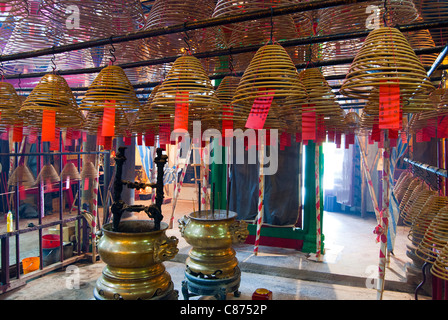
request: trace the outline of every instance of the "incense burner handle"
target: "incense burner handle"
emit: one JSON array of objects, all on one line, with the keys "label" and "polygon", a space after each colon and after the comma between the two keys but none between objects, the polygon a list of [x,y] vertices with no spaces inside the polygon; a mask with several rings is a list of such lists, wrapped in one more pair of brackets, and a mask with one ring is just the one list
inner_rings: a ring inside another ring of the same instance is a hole
[{"label": "incense burner handle", "polygon": [[178,219],[178,224],[181,235],[184,236],[184,232],[187,226],[190,222],[191,220],[188,216],[184,215],[181,219]]},{"label": "incense burner handle", "polygon": [[249,234],[248,227],[247,229],[248,226],[246,222],[241,220],[236,220],[238,221],[234,221],[229,227],[229,230],[232,238],[232,242],[235,243],[243,243],[246,239]]},{"label": "incense burner handle", "polygon": [[161,239],[155,242],[154,245],[154,260],[157,262],[161,262],[173,259],[177,254],[179,250],[177,247],[179,241],[175,236],[171,236],[171,237],[165,239]]}]

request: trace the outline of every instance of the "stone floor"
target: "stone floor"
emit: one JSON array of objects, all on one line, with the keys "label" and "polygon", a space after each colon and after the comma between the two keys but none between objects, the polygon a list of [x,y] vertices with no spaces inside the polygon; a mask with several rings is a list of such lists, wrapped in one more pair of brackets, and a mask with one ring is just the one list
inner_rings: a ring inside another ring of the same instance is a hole
[{"label": "stone floor", "polygon": [[[291,249],[261,246],[258,255],[253,254],[253,245],[243,244],[235,246],[240,268],[242,272],[240,288],[241,295],[238,299],[228,294],[228,300],[250,300],[253,292],[258,288],[267,288],[273,292],[273,300],[377,300],[377,292],[372,287],[378,266],[379,244],[375,242],[375,236],[372,231],[376,225],[376,220],[373,216],[361,219],[357,214],[325,212],[323,231],[325,238],[325,254],[322,262],[313,261],[307,254]],[[100,276],[105,264],[101,261],[96,262],[82,261],[68,267],[57,270],[28,282],[26,285],[1,295],[0,300],[92,300],[95,283]],[[410,243],[407,238],[408,228],[401,225],[398,229],[394,252],[389,258],[383,300],[414,300],[415,284],[408,281],[405,268],[411,261],[406,254],[406,246]],[[192,211],[192,202],[179,200],[176,208],[173,228],[165,232],[170,236],[176,236],[179,240],[179,252],[173,260],[164,263],[173,280],[175,290],[179,290],[179,299],[183,299],[181,292],[181,284],[184,279],[185,260],[191,247],[182,237],[178,229],[177,219]],[[168,222],[171,215],[171,203],[163,207],[164,221]],[[74,288],[71,281],[75,275],[79,281],[79,287]],[[147,217],[136,214],[126,219],[147,219]],[[420,300],[432,299],[423,292],[419,296]],[[200,299],[210,299],[210,297],[201,297]]]}]

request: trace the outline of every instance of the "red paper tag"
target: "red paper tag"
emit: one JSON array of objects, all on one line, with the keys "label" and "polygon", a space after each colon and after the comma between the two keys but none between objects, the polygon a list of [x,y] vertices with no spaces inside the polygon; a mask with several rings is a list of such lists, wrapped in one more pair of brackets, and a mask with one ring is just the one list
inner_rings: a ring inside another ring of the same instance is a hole
[{"label": "red paper tag", "polygon": [[[253,104],[249,115],[245,125],[246,128],[255,129],[263,129],[265,122],[269,112],[270,107],[272,103],[275,91],[274,88],[268,92],[261,92],[257,93],[257,97],[255,99]],[[264,90],[263,88],[259,91]]]},{"label": "red paper tag", "polygon": [[159,126],[159,144],[162,149],[166,150],[166,145],[169,144],[170,144],[170,124],[168,123],[161,123]]},{"label": "red paper tag", "polygon": [[327,139],[328,142],[334,142],[335,140],[335,132],[333,130],[329,130],[328,132]]},{"label": "red paper tag", "polygon": [[130,136],[125,136],[123,137],[125,146],[130,146],[132,143],[132,137]]},{"label": "red paper tag", "polygon": [[312,140],[312,141],[316,140],[316,113],[314,110],[314,105],[304,105],[302,109],[302,139],[305,140]]},{"label": "red paper tag", "polygon": [[298,142],[302,142],[302,132],[296,132],[296,137],[295,141]]},{"label": "red paper tag", "polygon": [[50,142],[50,146],[49,150],[52,151],[59,151],[60,147],[60,132],[59,128],[55,128],[55,132],[54,134],[55,138],[51,141]]},{"label": "red paper tag", "polygon": [[177,93],[175,100],[175,110],[174,127],[174,131],[178,130],[183,131],[183,130],[188,131],[189,104],[188,102],[189,100],[189,92],[184,92],[180,93]]},{"label": "red paper tag", "polygon": [[137,137],[137,144],[138,146],[142,146],[143,143],[142,138],[142,134],[138,134]]},{"label": "red paper tag", "polygon": [[89,188],[89,179],[87,176],[84,180],[84,190],[88,190]]},{"label": "red paper tag", "polygon": [[25,187],[22,185],[20,185],[19,188],[19,196],[21,200],[25,200],[26,198],[26,194]]},{"label": "red paper tag", "polygon": [[[398,81],[396,84],[381,84],[379,92],[379,129],[400,129],[400,89]],[[381,82],[386,82],[386,80],[381,80]]]},{"label": "red paper tag", "polygon": [[149,129],[145,134],[145,146],[150,147],[150,146],[154,146],[155,142],[155,135],[153,131],[149,131]]},{"label": "red paper tag", "polygon": [[[223,137],[232,136],[233,129],[233,106],[229,106],[225,105],[227,106],[223,106],[222,125],[222,135]],[[232,132],[230,132],[230,131],[226,133],[226,129],[228,129],[232,130]]]},{"label": "red paper tag", "polygon": [[15,142],[22,142],[23,136],[23,123],[21,122],[14,124],[13,131],[13,137],[12,141]]},{"label": "red paper tag", "polygon": [[340,148],[341,146],[341,132],[336,132],[335,137],[335,143],[337,148]]},{"label": "red paper tag", "polygon": [[112,148],[112,143],[113,137],[106,136],[108,137],[104,137],[104,149],[107,150],[111,150]]},{"label": "red paper tag", "polygon": [[31,130],[30,128],[30,132],[28,137],[28,141],[31,145],[32,144],[36,143],[37,139],[37,132],[36,130],[32,128]]},{"label": "red paper tag", "polygon": [[114,128],[115,126],[115,100],[109,100],[111,101],[106,101],[105,106],[103,110],[102,128],[101,135],[104,136],[114,136],[115,134]]},{"label": "red paper tag", "polygon": [[56,114],[54,110],[43,110],[42,119],[42,141],[45,142],[50,142],[54,140],[55,138],[55,132]]},{"label": "red paper tag", "polygon": [[400,134],[403,145],[404,144],[408,142],[407,137],[407,136],[406,132],[401,132]]},{"label": "red paper tag", "polygon": [[102,134],[102,130],[103,124],[102,122],[98,124],[97,135],[97,145],[99,146],[104,145],[104,136]]}]

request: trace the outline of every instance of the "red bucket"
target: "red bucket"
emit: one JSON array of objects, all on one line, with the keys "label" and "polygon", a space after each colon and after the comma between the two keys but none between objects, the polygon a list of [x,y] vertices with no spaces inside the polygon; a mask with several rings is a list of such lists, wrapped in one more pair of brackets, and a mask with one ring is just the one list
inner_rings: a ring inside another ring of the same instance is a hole
[{"label": "red bucket", "polygon": [[55,234],[47,234],[42,237],[42,247],[45,249],[51,249],[60,246],[61,241],[60,240],[60,236]]}]

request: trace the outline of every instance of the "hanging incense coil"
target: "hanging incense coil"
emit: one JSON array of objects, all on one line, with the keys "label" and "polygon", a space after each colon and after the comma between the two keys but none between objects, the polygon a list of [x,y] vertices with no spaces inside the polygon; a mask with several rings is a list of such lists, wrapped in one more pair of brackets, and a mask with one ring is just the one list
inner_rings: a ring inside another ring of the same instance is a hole
[{"label": "hanging incense coil", "polygon": [[[406,38],[413,49],[434,48],[435,44],[429,31],[430,30],[419,30],[405,33]],[[418,56],[423,66],[429,67],[432,66],[438,55],[436,52],[432,54],[424,54]]]},{"label": "hanging incense coil", "polygon": [[74,180],[80,180],[81,178],[81,176],[78,170],[74,164],[75,163],[69,162],[64,166],[64,167],[60,175],[61,182],[62,181],[66,181],[67,179]]},{"label": "hanging incense coil", "polygon": [[57,74],[46,74],[39,82],[23,103],[20,109],[19,114],[27,125],[33,127],[41,128],[42,122],[42,115],[44,110],[51,110],[55,111],[55,126],[61,128],[69,128],[67,127],[77,128],[81,127],[84,121],[83,116],[77,104],[74,96],[65,79]]},{"label": "hanging incense coil", "polygon": [[418,215],[416,215],[412,221],[411,227],[409,231],[408,238],[416,247],[418,246],[424,236],[427,229],[431,223],[431,222],[437,214],[439,210],[448,205],[448,197],[435,195],[431,195],[426,202],[424,207],[421,210]]},{"label": "hanging incense coil", "polygon": [[250,112],[256,98],[265,95],[273,95],[273,103],[275,102],[278,107],[278,115],[286,116],[300,112],[300,106],[306,102],[307,94],[298,74],[296,69],[289,56],[282,46],[275,44],[268,44],[259,49],[241,78],[232,103],[234,107],[234,119],[240,119],[245,121]]},{"label": "hanging incense coil", "polygon": [[396,194],[396,193],[400,188],[401,183],[406,179],[413,175],[412,174],[410,171],[406,170],[401,173],[399,177],[395,183],[393,187],[393,193]]},{"label": "hanging incense coil", "polygon": [[[237,24],[233,29],[229,40],[228,47],[234,48],[259,45],[262,46],[271,43],[271,31],[272,33],[272,41],[285,40],[294,39],[298,37],[298,33],[292,17],[287,15],[287,16],[272,17],[272,26],[271,24],[271,18],[255,20]],[[247,52],[234,55],[234,66],[236,71],[244,71],[251,61],[255,54],[255,52]],[[302,63],[306,61],[306,52],[307,47],[302,46],[284,48],[290,57],[294,64]]]},{"label": "hanging incense coil", "polygon": [[35,181],[35,186],[39,183],[45,183],[43,184],[49,183],[53,183],[60,182],[60,178],[53,165],[51,164],[47,164],[42,167]]},{"label": "hanging incense coil", "polygon": [[25,165],[20,165],[16,167],[16,168],[12,173],[8,180],[8,186],[12,186],[21,185],[25,187],[31,187],[34,185],[35,181],[34,177],[29,168]]},{"label": "hanging incense coil", "polygon": [[341,107],[337,102],[335,96],[327,82],[318,68],[311,68],[303,70],[299,73],[300,79],[304,86],[308,95],[308,99],[307,103],[313,106],[317,114],[323,114],[327,116],[334,114],[340,114]]},{"label": "hanging incense coil", "polygon": [[152,110],[151,105],[153,98],[157,92],[160,87],[160,84],[154,87],[145,103],[141,105],[136,115],[135,120],[131,123],[132,132],[137,133],[145,133],[150,128],[154,133],[157,126],[157,114]]},{"label": "hanging incense coil", "polygon": [[9,83],[5,82],[0,82],[0,126],[5,126],[11,124],[12,121],[21,120],[18,113],[22,104],[21,100],[13,86]]},{"label": "hanging incense coil", "polygon": [[122,68],[114,65],[110,65],[102,69],[90,86],[87,91],[81,102],[80,108],[88,112],[86,117],[85,126],[90,133],[97,133],[103,117],[103,112],[105,108],[115,108],[115,135],[121,135],[127,130],[129,130],[130,121],[129,117],[139,109],[140,103],[133,87]]},{"label": "hanging incense coil", "polygon": [[410,206],[412,206],[413,202],[415,199],[417,194],[422,191],[424,190],[425,186],[423,181],[419,179],[414,179],[409,185],[409,186],[405,191],[404,195],[400,203],[399,204],[399,210],[400,208],[401,212],[409,201]]},{"label": "hanging incense coil", "polygon": [[402,180],[396,191],[394,189],[394,192],[395,196],[399,203],[400,202],[401,202],[404,195],[411,182],[416,179],[418,179],[418,177],[413,177],[413,175],[408,175],[410,176],[406,176],[406,178]]},{"label": "hanging incense coil", "polygon": [[[445,1],[420,0],[416,1],[416,6],[421,16],[425,22],[436,21],[446,21],[448,18],[448,5]],[[440,28],[431,28],[430,31],[433,40],[436,46],[446,45],[448,38],[448,31],[446,27]]]},{"label": "hanging incense coil", "polygon": [[98,172],[93,163],[94,162],[88,162],[82,166],[82,169],[80,175],[81,179],[92,178],[96,178],[98,174]]},{"label": "hanging incense coil", "polygon": [[[226,41],[221,26],[202,29],[192,30],[181,33],[162,35],[145,40],[148,53],[153,57],[157,57],[176,56],[180,54],[191,54],[226,48]],[[143,29],[147,30],[155,28],[162,28],[187,22],[207,19],[211,17],[215,4],[214,0],[187,0],[183,1],[175,0],[156,0],[152,5],[151,9]],[[204,67],[208,72],[212,72],[220,66],[220,57],[212,57],[202,60]]]},{"label": "hanging incense coil", "polygon": [[81,102],[81,109],[90,111],[95,110],[100,110],[111,105],[111,100],[117,109],[132,110],[136,110],[139,108],[140,104],[133,87],[122,68],[118,66],[110,65],[101,70],[86,92],[86,93]]},{"label": "hanging incense coil", "polygon": [[[216,91],[216,95],[221,104],[221,108],[222,120],[229,120],[233,121],[233,110],[232,101],[235,93],[239,84],[241,77],[237,76],[227,76],[222,79]],[[234,129],[238,128],[234,124]],[[239,128],[244,129],[244,125]]]},{"label": "hanging incense coil", "polygon": [[[37,50],[47,48],[52,44],[58,44],[63,38],[63,33],[54,20],[49,19],[41,13],[47,9],[38,1],[25,1],[21,2],[15,1],[10,3],[13,5],[11,14],[19,14],[18,18],[14,19],[12,24],[8,27],[12,30],[8,40],[1,54],[6,55]],[[25,59],[21,59],[10,61],[5,61],[2,68],[6,74],[10,74],[29,73],[47,71],[51,63],[52,55],[46,55]]]},{"label": "hanging incense coil", "polygon": [[348,74],[340,90],[345,96],[366,99],[370,98],[378,101],[379,97],[379,87],[382,85],[391,85],[399,83],[400,89],[400,94],[403,101],[409,101],[412,96],[413,101],[420,101],[422,95],[428,94],[435,88],[427,78],[426,72],[420,61],[404,36],[400,31],[394,28],[383,27],[370,32],[363,45],[357,54],[351,66]]},{"label": "hanging incense coil", "polygon": [[436,277],[444,280],[448,280],[448,244],[443,247],[443,248],[438,255],[435,261],[430,270],[431,274],[432,274]]},{"label": "hanging incense coil", "polygon": [[[366,3],[358,3],[317,10],[317,29],[319,35],[326,35],[366,30],[367,24],[371,21],[372,15],[376,14],[375,19],[379,26],[384,26],[384,18],[389,26],[393,26],[397,24],[409,24],[416,20],[417,16],[417,11],[414,5],[413,1],[403,1],[391,0],[387,2],[387,12],[385,12],[383,1],[373,1]],[[361,48],[365,38],[355,38],[328,42],[324,42],[318,46],[319,52],[320,60],[341,59],[354,57]],[[321,71],[325,76],[334,75],[346,74],[350,68],[350,64],[341,64],[332,66],[324,66]]]},{"label": "hanging incense coil", "polygon": [[425,205],[428,198],[432,196],[437,195],[437,192],[432,190],[426,189],[417,194],[417,198],[412,202],[408,201],[408,202],[405,206],[402,211],[402,215],[404,225],[409,226],[411,226],[414,219],[421,211]]},{"label": "hanging incense coil", "polygon": [[442,207],[437,214],[431,222],[429,226],[426,230],[425,234],[416,251],[416,255],[426,262],[433,263],[437,257],[438,254],[448,242],[448,207]]},{"label": "hanging incense coil", "polygon": [[196,120],[201,121],[202,128],[206,127],[211,119],[220,121],[220,115],[221,105],[216,95],[216,92],[201,63],[196,57],[187,55],[178,58],[174,63],[166,78],[160,86],[152,99],[150,106],[152,111],[160,117],[168,117],[170,125],[174,124],[174,117],[176,109],[176,104],[181,103],[188,104],[188,120],[189,124]]}]

